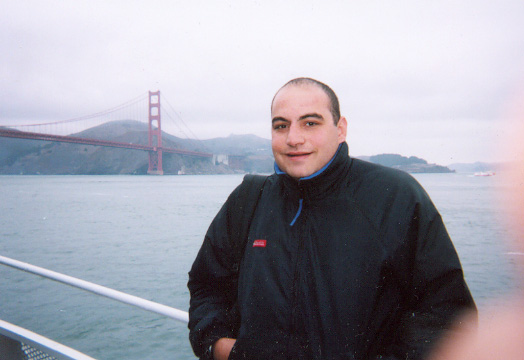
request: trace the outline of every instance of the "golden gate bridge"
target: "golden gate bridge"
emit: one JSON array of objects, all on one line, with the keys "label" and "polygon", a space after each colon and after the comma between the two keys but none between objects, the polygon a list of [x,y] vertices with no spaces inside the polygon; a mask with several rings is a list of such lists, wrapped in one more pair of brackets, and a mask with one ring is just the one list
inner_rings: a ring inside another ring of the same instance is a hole
[{"label": "golden gate bridge", "polygon": [[[57,134],[59,132],[69,134],[75,133],[71,129],[81,126],[85,128],[87,123],[98,125],[116,120],[122,120],[122,110],[134,108],[135,114],[131,116],[138,120],[143,117],[135,113],[140,107],[142,97],[134,99],[110,109],[90,115],[66,120],[34,124],[0,125],[0,137],[6,137],[33,140],[40,140],[56,142],[63,142],[79,144],[121,148],[148,151],[149,158],[148,174],[163,175],[162,153],[169,153],[204,158],[213,158],[213,154],[209,153],[172,148],[162,146],[161,108],[160,101],[160,91],[153,92],[149,90],[148,97],[147,113],[148,133],[148,145],[143,145],[134,143],[122,142]],[[175,123],[182,131],[184,130]]]}]

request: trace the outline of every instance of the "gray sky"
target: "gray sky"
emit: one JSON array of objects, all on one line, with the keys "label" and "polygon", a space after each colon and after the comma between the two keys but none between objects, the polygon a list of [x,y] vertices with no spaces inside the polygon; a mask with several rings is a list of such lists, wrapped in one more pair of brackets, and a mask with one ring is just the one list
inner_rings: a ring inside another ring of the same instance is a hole
[{"label": "gray sky", "polygon": [[28,121],[60,120],[94,113],[122,103],[148,91],[159,89],[199,139],[249,133],[270,138],[270,102],[276,90],[291,78],[307,75],[329,84],[339,96],[342,113],[349,119],[348,140],[351,155],[387,153],[418,156],[444,165],[456,162],[490,161],[503,160],[496,145],[510,133],[512,119],[505,115],[505,109],[524,84],[524,0],[406,1],[266,1],[12,1],[2,0],[0,19],[0,125]]}]

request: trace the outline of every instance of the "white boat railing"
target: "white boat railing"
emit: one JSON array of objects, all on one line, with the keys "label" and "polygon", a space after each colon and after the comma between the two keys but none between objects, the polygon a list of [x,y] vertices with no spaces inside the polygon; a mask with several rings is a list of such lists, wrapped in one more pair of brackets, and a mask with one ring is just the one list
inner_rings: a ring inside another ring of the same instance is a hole
[{"label": "white boat railing", "polygon": [[[73,277],[56,272],[6,257],[0,255],[0,264],[30,273],[87,291],[115,300],[158,314],[162,315],[183,323],[187,324],[189,320],[188,313],[184,311],[122,292],[106,287]],[[7,348],[7,344],[14,344],[15,352],[22,346],[27,345],[49,354],[49,348],[52,354],[50,358],[63,359],[86,360],[91,358],[46,338],[22,328],[16,326],[0,320],[0,348]],[[76,352],[72,357],[59,351],[63,350]],[[20,357],[20,359],[27,359],[27,353],[24,357]],[[10,358],[18,359],[18,357],[7,357]],[[63,354],[57,357],[56,354]]]},{"label": "white boat railing", "polygon": [[52,360],[96,360],[91,357],[59,343],[53,341],[47,338],[23,328],[17,326],[4,321],[0,319],[0,359],[19,360],[25,359]]},{"label": "white boat railing", "polygon": [[31,273],[75,287],[100,295],[159,314],[187,324],[189,320],[187,312],[154,302],[106,287],[46,269],[6,257],[0,255],[0,263],[11,267]]}]

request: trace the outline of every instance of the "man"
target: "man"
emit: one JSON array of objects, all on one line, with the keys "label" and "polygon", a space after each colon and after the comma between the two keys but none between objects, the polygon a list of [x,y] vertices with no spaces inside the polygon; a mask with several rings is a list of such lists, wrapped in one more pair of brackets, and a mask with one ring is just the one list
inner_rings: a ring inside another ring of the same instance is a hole
[{"label": "man", "polygon": [[237,282],[229,280],[236,276],[234,267],[228,264],[228,255],[232,250],[229,239],[233,231],[230,218],[239,189],[235,190],[212,222],[201,249],[189,274],[190,304],[190,340],[197,357],[221,359],[422,359],[454,318],[465,309],[474,309],[475,305],[465,282],[459,260],[440,217],[427,195],[417,182],[406,173],[350,158],[345,141],[347,122],[340,114],[337,97],[327,85],[308,78],[299,78],[289,82],[278,91],[272,102],[272,147],[275,159],[275,173],[267,179],[250,225]]}]

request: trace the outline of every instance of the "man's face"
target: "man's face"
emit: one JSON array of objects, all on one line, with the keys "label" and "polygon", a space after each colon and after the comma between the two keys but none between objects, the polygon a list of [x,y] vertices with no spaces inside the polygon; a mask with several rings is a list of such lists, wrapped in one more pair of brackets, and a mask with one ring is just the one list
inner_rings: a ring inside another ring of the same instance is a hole
[{"label": "man's face", "polygon": [[345,140],[347,123],[345,118],[341,117],[336,126],[330,110],[329,98],[320,87],[312,84],[301,84],[299,85],[289,85],[281,89],[275,97],[271,111],[272,121],[272,148],[275,160],[279,168],[293,178],[297,179],[309,176],[322,168],[331,160],[339,146]]}]

